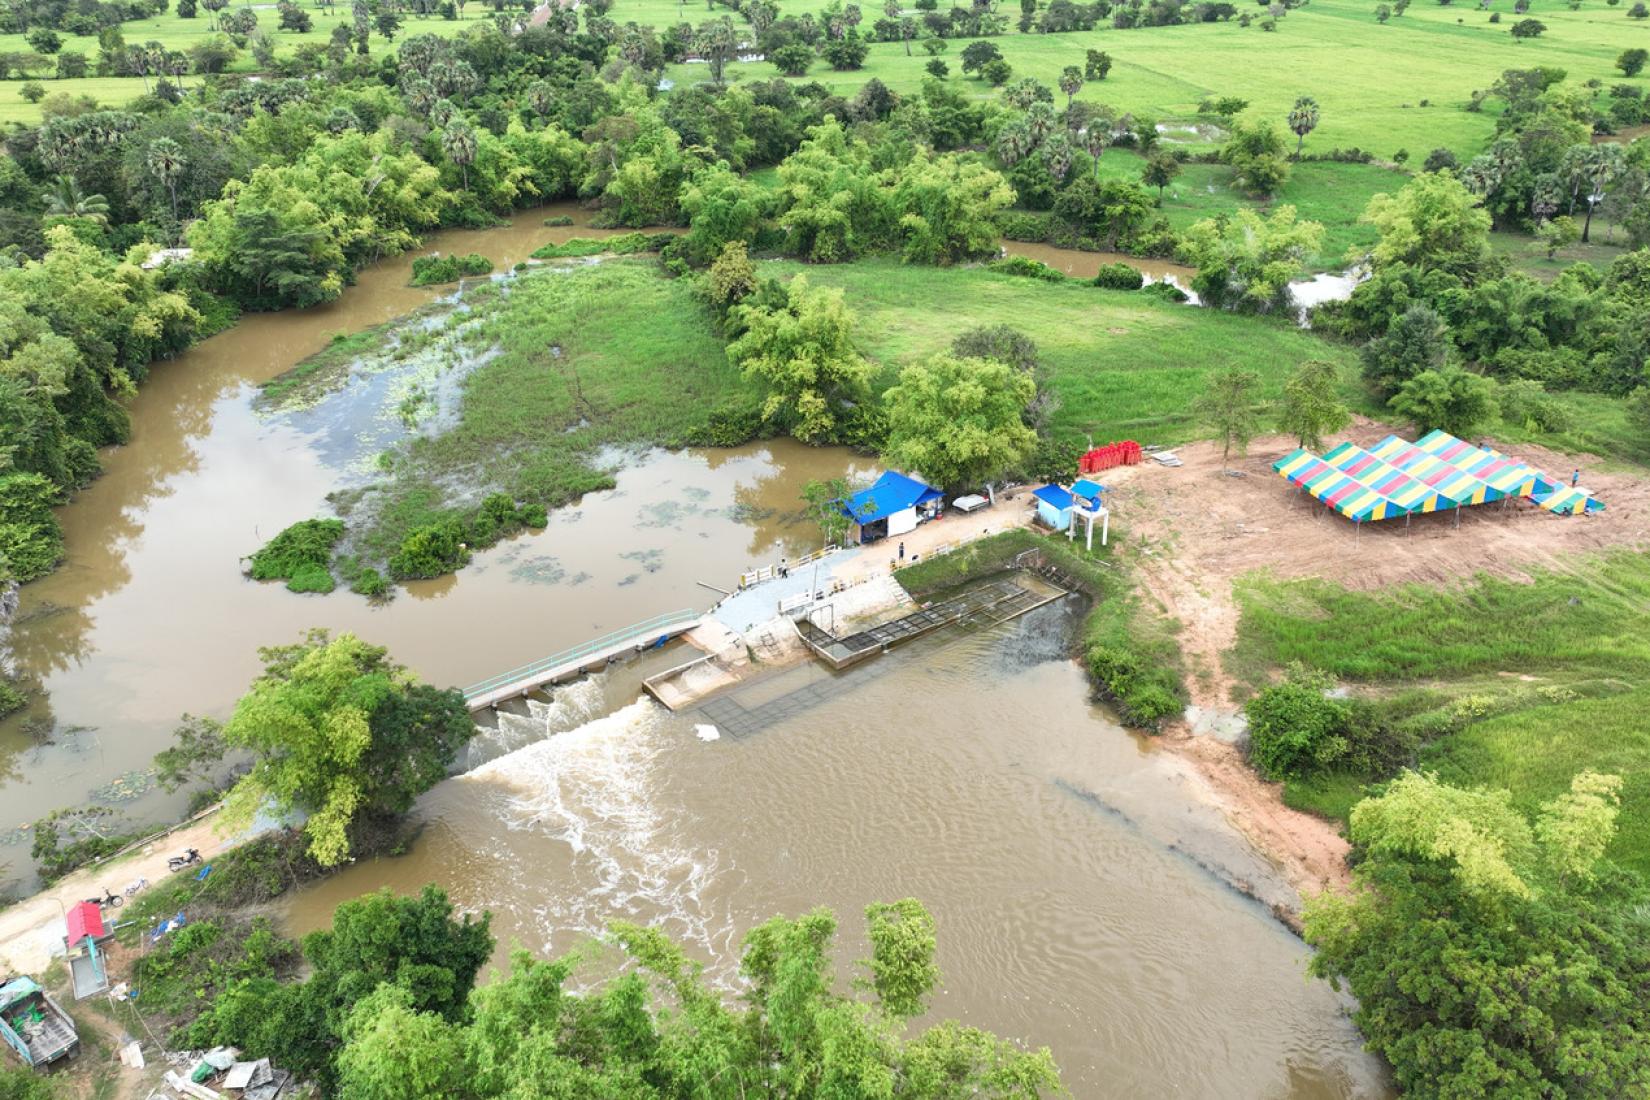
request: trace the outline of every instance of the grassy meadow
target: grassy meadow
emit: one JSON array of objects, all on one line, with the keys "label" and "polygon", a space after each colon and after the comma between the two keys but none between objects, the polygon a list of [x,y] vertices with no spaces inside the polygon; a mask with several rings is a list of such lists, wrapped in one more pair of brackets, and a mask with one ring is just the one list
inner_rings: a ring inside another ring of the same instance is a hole
[{"label": "grassy meadow", "polygon": [[[1394,696],[1414,727],[1430,734],[1415,763],[1455,785],[1505,787],[1526,810],[1566,789],[1572,776],[1585,767],[1624,775],[1622,825],[1612,855],[1640,871],[1650,871],[1650,725],[1650,640],[1642,629],[1650,610],[1650,557],[1625,551],[1593,558],[1578,558],[1525,582],[1486,577],[1446,589],[1414,585],[1379,593],[1353,593],[1324,582],[1249,579],[1237,587],[1242,611],[1238,646],[1229,659],[1232,670],[1250,678],[1295,660],[1316,667],[1376,695]],[[1288,784],[1285,797],[1294,805],[1342,817],[1365,790],[1364,776],[1333,775],[1314,781]]]},{"label": "grassy meadow", "polygon": [[[1550,28],[1541,38],[1522,42],[1511,38],[1512,0],[1492,0],[1503,21],[1490,25],[1488,12],[1464,5],[1414,5],[1384,26],[1374,21],[1374,0],[1316,0],[1281,19],[1275,32],[1228,23],[1043,35],[1012,32],[994,39],[1018,76],[1031,75],[1052,86],[1063,66],[1082,63],[1086,49],[1105,49],[1116,61],[1106,82],[1086,85],[1079,96],[1164,120],[1192,117],[1204,96],[1239,95],[1251,101],[1253,111],[1281,122],[1297,95],[1312,94],[1322,105],[1322,122],[1307,144],[1317,149],[1358,146],[1385,158],[1404,148],[1418,159],[1436,145],[1471,154],[1482,148],[1494,128],[1492,115],[1461,110],[1473,90],[1486,88],[1504,68],[1550,65],[1566,68],[1572,81],[1619,81],[1613,60],[1625,47],[1650,44],[1650,25],[1626,17],[1628,5],[1586,0],[1578,12],[1551,0],[1538,0],[1530,11]],[[927,56],[919,47],[908,58],[901,43],[874,43],[864,70],[836,74],[821,61],[807,77],[849,96],[873,75],[901,92],[920,88]],[[158,41],[182,50],[211,34],[206,12],[189,21],[169,13],[121,25],[127,42]],[[711,16],[703,4],[671,0],[617,0],[610,17],[662,27]],[[347,5],[328,10],[307,7],[315,26],[306,36],[277,31],[274,7],[254,4],[281,53],[306,40],[323,41],[335,23],[349,21]],[[140,79],[46,81],[50,90],[89,95],[115,105],[142,94]],[[408,17],[401,34],[456,34],[491,10],[472,0],[462,21]],[[37,122],[40,110],[16,95],[20,81],[0,82],[0,121]],[[994,94],[984,82],[960,75],[961,40],[953,40],[944,56],[953,69],[952,79],[978,97]],[[768,79],[777,74],[771,63],[753,61],[729,66],[730,79]],[[709,80],[706,66],[683,63],[666,74],[678,84]],[[64,48],[96,58],[96,39],[66,37]],[[0,51],[26,50],[22,35],[0,35]],[[783,0],[786,13],[820,9],[812,0]],[[233,69],[252,72],[251,54],[242,54]],[[386,45],[374,32],[374,54]]]},{"label": "grassy meadow", "polygon": [[[1513,0],[1493,0],[1490,13],[1467,5],[1415,4],[1383,26],[1374,19],[1375,0],[1315,0],[1280,19],[1275,33],[1228,23],[1054,34],[1009,34],[993,39],[1018,76],[1033,76],[1052,87],[1064,65],[1082,65],[1087,48],[1106,50],[1116,61],[1106,82],[1086,84],[1079,97],[1165,120],[1191,117],[1206,95],[1237,95],[1249,100],[1253,111],[1282,122],[1297,95],[1310,94],[1319,100],[1323,116],[1307,147],[1322,150],[1359,146],[1385,159],[1404,148],[1417,160],[1439,145],[1467,154],[1479,152],[1493,131],[1493,115],[1462,110],[1474,90],[1487,88],[1505,68],[1545,65],[1563,67],[1572,82],[1620,80],[1613,61],[1625,47],[1650,44],[1650,25],[1626,17],[1627,3],[1610,8],[1601,0],[1585,0],[1579,12],[1553,0],[1536,0],[1530,11],[1549,27],[1542,38],[1521,42],[1510,37]],[[928,55],[916,47],[909,59],[898,42],[873,44],[864,70],[837,74],[821,62],[806,76],[848,96],[874,75],[899,92],[919,89]],[[960,54],[967,41],[953,40],[945,56],[955,82],[983,97],[993,91],[980,80],[960,76]],[[777,72],[770,63],[752,62],[730,66],[730,73],[741,79],[768,79]],[[702,66],[678,66],[668,75],[679,82],[709,79]],[[814,5],[788,0],[785,11],[810,10]],[[617,0],[613,15],[623,20],[628,0]],[[1487,22],[1494,11],[1502,13],[1499,25]]]},{"label": "grassy meadow", "polygon": [[887,383],[899,365],[945,349],[964,326],[1009,324],[1034,336],[1059,406],[1050,425],[1053,435],[1064,441],[1149,434],[1153,441],[1180,442],[1201,434],[1188,409],[1212,371],[1234,364],[1259,371],[1267,398],[1277,397],[1286,376],[1305,358],[1328,358],[1351,366],[1353,354],[1287,324],[1167,303],[1142,293],[1103,291],[1081,282],[1054,284],[972,268],[928,268],[875,258],[850,265],[810,266],[775,260],[762,269],[784,275],[805,273],[814,285],[840,287],[858,320],[856,341],[863,352],[882,362]]},{"label": "grassy meadow", "polygon": [[[1187,164],[1180,175],[1164,190],[1159,210],[1175,230],[1183,232],[1196,221],[1230,211],[1237,206],[1251,206],[1264,214],[1281,205],[1295,205],[1301,218],[1321,222],[1326,230],[1323,244],[1308,266],[1314,270],[1341,269],[1350,250],[1366,250],[1378,237],[1372,226],[1358,223],[1372,195],[1399,190],[1409,178],[1405,173],[1373,164],[1309,162],[1293,164],[1288,182],[1268,201],[1254,201],[1231,187],[1233,169],[1219,164]],[[1111,150],[1101,158],[1101,176],[1139,180],[1146,159],[1130,150]]]}]

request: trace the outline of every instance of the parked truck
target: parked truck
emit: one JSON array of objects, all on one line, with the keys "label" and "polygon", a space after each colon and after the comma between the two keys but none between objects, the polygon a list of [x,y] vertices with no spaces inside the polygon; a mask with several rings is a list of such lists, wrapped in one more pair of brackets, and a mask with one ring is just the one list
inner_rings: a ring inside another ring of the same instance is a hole
[{"label": "parked truck", "polygon": [[71,1057],[78,1053],[79,1041],[75,1026],[66,1012],[30,977],[15,977],[0,985],[0,1040],[10,1047],[32,1068],[41,1069],[60,1059]]}]

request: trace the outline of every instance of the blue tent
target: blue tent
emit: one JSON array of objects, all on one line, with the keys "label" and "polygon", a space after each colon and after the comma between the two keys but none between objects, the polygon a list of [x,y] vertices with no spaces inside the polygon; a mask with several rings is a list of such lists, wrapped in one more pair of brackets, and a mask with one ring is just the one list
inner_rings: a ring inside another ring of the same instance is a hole
[{"label": "blue tent", "polygon": [[1088,508],[1093,508],[1099,506],[1102,494],[1106,491],[1104,485],[1088,479],[1080,479],[1073,484],[1071,492],[1073,496],[1082,500]]},{"label": "blue tent", "polygon": [[852,495],[843,509],[844,514],[862,526],[882,520],[908,508],[919,507],[944,498],[941,492],[898,472],[886,470],[871,487]]}]

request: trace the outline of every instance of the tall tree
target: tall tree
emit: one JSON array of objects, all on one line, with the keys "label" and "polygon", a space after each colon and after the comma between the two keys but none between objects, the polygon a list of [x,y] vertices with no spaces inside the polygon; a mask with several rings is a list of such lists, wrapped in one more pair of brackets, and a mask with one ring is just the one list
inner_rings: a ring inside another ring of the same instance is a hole
[{"label": "tall tree", "polygon": [[473,128],[461,116],[455,116],[448,122],[441,135],[441,142],[443,150],[450,159],[461,168],[463,188],[468,191],[468,167],[475,159],[478,149],[477,136]]},{"label": "tall tree", "polygon": [[713,80],[718,86],[723,84],[726,65],[737,56],[738,36],[730,18],[723,16],[718,19],[711,20],[701,23],[694,36],[694,50],[709,66]]},{"label": "tall tree", "polygon": [[437,783],[474,730],[459,693],[416,684],[405,669],[388,661],[387,651],[346,634],[334,639],[313,631],[303,643],[260,650],[265,668],[222,729],[226,744],[253,753],[253,769],[237,783],[227,799],[226,819],[247,823],[267,801],[283,812],[297,808],[309,814],[303,828],[311,855],[323,865],[334,865],[349,856],[351,827],[360,819],[404,814],[418,794]]},{"label": "tall tree", "polygon": [[1287,120],[1289,128],[1297,137],[1296,160],[1300,157],[1305,137],[1318,126],[1320,115],[1320,109],[1315,99],[1309,96],[1301,96],[1296,100]]},{"label": "tall tree", "polygon": [[1496,415],[1497,407],[1493,383],[1490,379],[1464,371],[1457,367],[1446,367],[1439,370],[1424,371],[1404,381],[1388,404],[1393,411],[1408,419],[1422,432],[1438,429],[1460,437],[1467,436]]},{"label": "tall tree", "polygon": [[973,489],[1014,469],[1034,448],[1037,436],[1022,420],[1037,391],[1031,376],[1005,363],[981,359],[962,359],[940,354],[902,368],[897,384],[884,395],[889,424],[886,458],[894,465],[920,473],[926,480],[949,489]]},{"label": "tall tree", "polygon": [[730,316],[745,332],[727,348],[729,356],[748,376],[764,382],[770,391],[764,405],[764,419],[789,427],[800,440],[813,441],[831,437],[846,402],[863,398],[873,369],[851,344],[854,316],[844,304],[842,291],[810,287],[806,276],[798,275],[787,286],[783,306],[756,303],[734,306]]},{"label": "tall tree", "polygon": [[1217,372],[1211,379],[1203,394],[1194,402],[1193,411],[1207,428],[1214,432],[1223,449],[1223,470],[1229,465],[1230,456],[1234,450],[1241,456],[1245,453],[1249,442],[1259,431],[1261,420],[1259,408],[1260,377],[1255,371],[1233,367]]},{"label": "tall tree", "polygon": [[1068,111],[1072,105],[1075,95],[1082,89],[1084,82],[1083,73],[1081,69],[1073,64],[1063,68],[1058,80],[1059,89],[1068,97]]},{"label": "tall tree", "polygon": [[171,200],[172,218],[175,227],[178,221],[177,184],[187,163],[181,147],[174,139],[160,137],[151,142],[147,152],[146,162],[149,172],[167,188]]},{"label": "tall tree", "polygon": [[1327,891],[1307,904],[1305,936],[1318,950],[1310,965],[1315,974],[1344,982],[1359,1003],[1354,1016],[1371,1049],[1387,1058],[1401,1091],[1423,1095],[1613,1097],[1640,1094],[1650,1079],[1650,1048],[1640,1038],[1650,1030],[1650,1005],[1640,993],[1650,976],[1650,951],[1635,904],[1643,886],[1602,858],[1616,832],[1622,783],[1619,777],[1582,772],[1566,791],[1540,807],[1532,823],[1505,791],[1459,790],[1410,771],[1352,809],[1348,833],[1358,855],[1352,892]]},{"label": "tall tree", "polygon": [[1179,160],[1165,152],[1157,152],[1150,157],[1142,171],[1142,181],[1148,186],[1155,186],[1159,192],[1159,203],[1161,204],[1164,189],[1182,172],[1182,166]]},{"label": "tall tree", "polygon": [[45,211],[48,215],[76,219],[82,219],[100,224],[107,222],[110,206],[108,200],[101,194],[86,194],[72,176],[66,174],[58,176],[49,190],[44,193]]},{"label": "tall tree", "polygon": [[1321,449],[1324,437],[1345,427],[1350,421],[1350,413],[1338,397],[1338,372],[1334,363],[1324,360],[1308,360],[1300,365],[1283,387],[1283,396],[1278,411],[1278,431],[1296,436],[1300,447],[1316,450]]},{"label": "tall tree", "polygon": [[1416,303],[1389,323],[1386,333],[1369,341],[1361,351],[1366,379],[1384,395],[1389,396],[1397,391],[1405,381],[1422,372],[1443,368],[1450,348],[1448,330],[1440,316],[1425,304]]}]

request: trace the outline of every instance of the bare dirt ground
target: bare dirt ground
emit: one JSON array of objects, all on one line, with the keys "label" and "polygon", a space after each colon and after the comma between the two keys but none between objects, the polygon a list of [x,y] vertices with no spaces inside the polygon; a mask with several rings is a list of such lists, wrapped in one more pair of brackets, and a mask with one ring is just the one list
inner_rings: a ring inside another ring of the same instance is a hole
[{"label": "bare dirt ground", "polygon": [[[1562,569],[1572,555],[1618,546],[1650,544],[1650,480],[1632,473],[1603,471],[1591,456],[1568,456],[1527,445],[1497,447],[1564,481],[1579,466],[1582,484],[1606,502],[1605,512],[1589,517],[1557,517],[1523,501],[1462,509],[1458,528],[1452,512],[1374,524],[1359,528],[1290,488],[1269,466],[1296,446],[1292,437],[1270,436],[1254,440],[1246,457],[1231,460],[1232,476],[1223,472],[1219,447],[1205,442],[1176,449],[1185,465],[1170,469],[1151,461],[1099,475],[1110,489],[1112,513],[1129,535],[1125,545],[1138,577],[1165,614],[1179,620],[1193,705],[1215,720],[1233,710],[1232,683],[1221,658],[1235,643],[1239,612],[1231,591],[1235,578],[1262,569],[1282,578],[1319,577],[1356,590],[1377,589],[1408,582],[1447,584],[1483,572],[1518,578],[1535,569]],[[1247,766],[1238,747],[1211,734],[1206,723],[1179,722],[1165,732],[1164,746],[1191,761],[1236,825],[1281,865],[1298,889],[1314,891],[1346,881],[1345,844],[1334,824],[1283,806],[1280,785],[1264,782]],[[1388,434],[1390,427],[1360,418],[1342,437],[1367,446]]]}]

